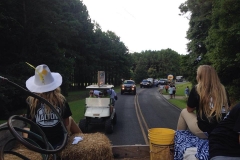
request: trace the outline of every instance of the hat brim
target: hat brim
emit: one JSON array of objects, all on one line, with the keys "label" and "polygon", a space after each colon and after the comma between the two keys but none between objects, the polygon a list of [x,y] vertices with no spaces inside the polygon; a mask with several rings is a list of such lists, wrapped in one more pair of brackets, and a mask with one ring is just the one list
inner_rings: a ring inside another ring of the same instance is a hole
[{"label": "hat brim", "polygon": [[37,85],[34,83],[35,77],[35,76],[30,77],[26,82],[26,86],[29,91],[36,93],[41,93],[48,92],[54,90],[59,87],[62,83],[62,76],[58,73],[51,72],[52,75],[54,80],[52,83],[45,85],[40,85],[42,86]]}]

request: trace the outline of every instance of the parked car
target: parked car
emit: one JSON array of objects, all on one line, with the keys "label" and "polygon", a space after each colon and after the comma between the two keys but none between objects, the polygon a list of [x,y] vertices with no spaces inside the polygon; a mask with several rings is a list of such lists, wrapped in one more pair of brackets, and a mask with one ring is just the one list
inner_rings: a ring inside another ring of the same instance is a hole
[{"label": "parked car", "polygon": [[126,92],[131,93],[135,95],[136,95],[136,88],[135,81],[131,80],[125,80],[122,85],[121,88],[121,94],[124,94]]},{"label": "parked car", "polygon": [[168,84],[168,80],[166,79],[160,79],[156,85],[157,88],[158,86],[159,85],[164,85]]},{"label": "parked car", "polygon": [[140,88],[148,88],[152,87],[153,84],[151,83],[152,82],[146,79],[143,79],[141,83],[140,84]]}]

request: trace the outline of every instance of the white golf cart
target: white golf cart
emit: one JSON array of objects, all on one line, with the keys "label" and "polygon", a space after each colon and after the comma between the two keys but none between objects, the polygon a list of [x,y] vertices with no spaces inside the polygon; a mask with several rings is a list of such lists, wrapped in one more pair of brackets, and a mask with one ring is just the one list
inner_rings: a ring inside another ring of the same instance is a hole
[{"label": "white golf cart", "polygon": [[85,118],[80,120],[79,125],[80,128],[83,132],[87,132],[88,130],[88,126],[90,125],[103,124],[105,125],[105,132],[108,133],[112,133],[113,131],[113,125],[116,124],[117,118],[116,112],[114,107],[112,105],[113,101],[108,94],[106,96],[107,90],[110,90],[115,86],[111,85],[104,85],[106,84],[98,86],[99,85],[91,85],[86,87],[87,90],[90,91],[97,91],[104,94],[102,95],[104,96],[93,98],[94,97],[88,98],[86,98],[85,103],[85,115],[84,113]]}]

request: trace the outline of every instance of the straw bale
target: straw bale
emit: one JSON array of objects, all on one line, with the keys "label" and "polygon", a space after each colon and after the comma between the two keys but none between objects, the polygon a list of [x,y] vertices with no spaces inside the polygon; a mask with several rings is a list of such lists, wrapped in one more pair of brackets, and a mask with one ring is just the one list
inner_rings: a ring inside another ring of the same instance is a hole
[{"label": "straw bale", "polygon": [[[113,160],[113,155],[110,141],[104,134],[100,133],[91,133],[87,134],[79,133],[80,134],[75,134],[71,135],[68,139],[68,142],[65,148],[59,154],[58,152],[58,157],[62,160]],[[40,153],[35,152],[28,149],[23,145],[21,144],[17,144],[13,151],[17,152],[23,155],[32,160],[41,160],[43,159]],[[4,154],[4,160],[22,160],[22,159],[14,155],[10,154]],[[72,144],[74,137],[81,137],[84,139],[81,141],[77,143],[79,144]],[[50,159],[53,159],[50,155]]]},{"label": "straw bale", "polygon": [[[11,151],[14,151],[21,154],[22,155],[32,160],[41,160],[43,159],[40,153],[35,152],[28,149],[23,145],[21,144],[17,144],[15,148]],[[20,158],[14,155],[10,154],[4,154],[4,160],[22,160],[22,158]]]},{"label": "straw bale", "polygon": [[[110,140],[103,134],[98,132],[96,133],[91,133],[85,134],[81,133],[77,134],[74,134],[69,137],[67,146],[65,148],[59,155],[60,156],[62,160],[113,160],[113,156]],[[81,137],[84,139],[76,144],[72,144],[74,137]]]}]

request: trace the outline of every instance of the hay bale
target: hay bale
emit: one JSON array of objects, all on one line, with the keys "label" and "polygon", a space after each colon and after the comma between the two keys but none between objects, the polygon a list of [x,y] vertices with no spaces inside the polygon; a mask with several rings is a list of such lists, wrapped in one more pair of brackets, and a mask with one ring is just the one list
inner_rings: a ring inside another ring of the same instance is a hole
[{"label": "hay bale", "polygon": [[[37,160],[41,160],[43,159],[40,153],[35,152],[30,150],[23,145],[21,144],[17,144],[15,148],[11,150],[21,154],[22,155],[30,159]],[[22,158],[20,158],[14,155],[10,154],[4,154],[4,160],[22,160]]]},{"label": "hay bale", "polygon": [[[101,133],[92,133],[86,134],[81,133],[77,134],[74,134],[69,137],[67,147],[58,155],[64,160],[109,160],[113,160],[113,156],[111,146],[110,140],[103,134]],[[76,144],[72,144],[74,137],[81,137],[84,139]]]},{"label": "hay bale", "polygon": [[[62,160],[113,160],[113,155],[110,141],[104,134],[100,133],[94,133],[84,134],[80,133],[78,134],[74,134],[69,137],[68,142],[65,148],[59,154],[58,152],[58,157]],[[19,144],[12,150],[19,153],[25,156],[30,159],[38,160],[42,160],[43,159],[40,153],[35,152],[28,149],[23,145]],[[14,155],[10,154],[4,154],[4,160],[22,160],[22,159]],[[77,143],[79,144],[72,144],[74,137],[81,137],[84,139],[81,141]]]}]

